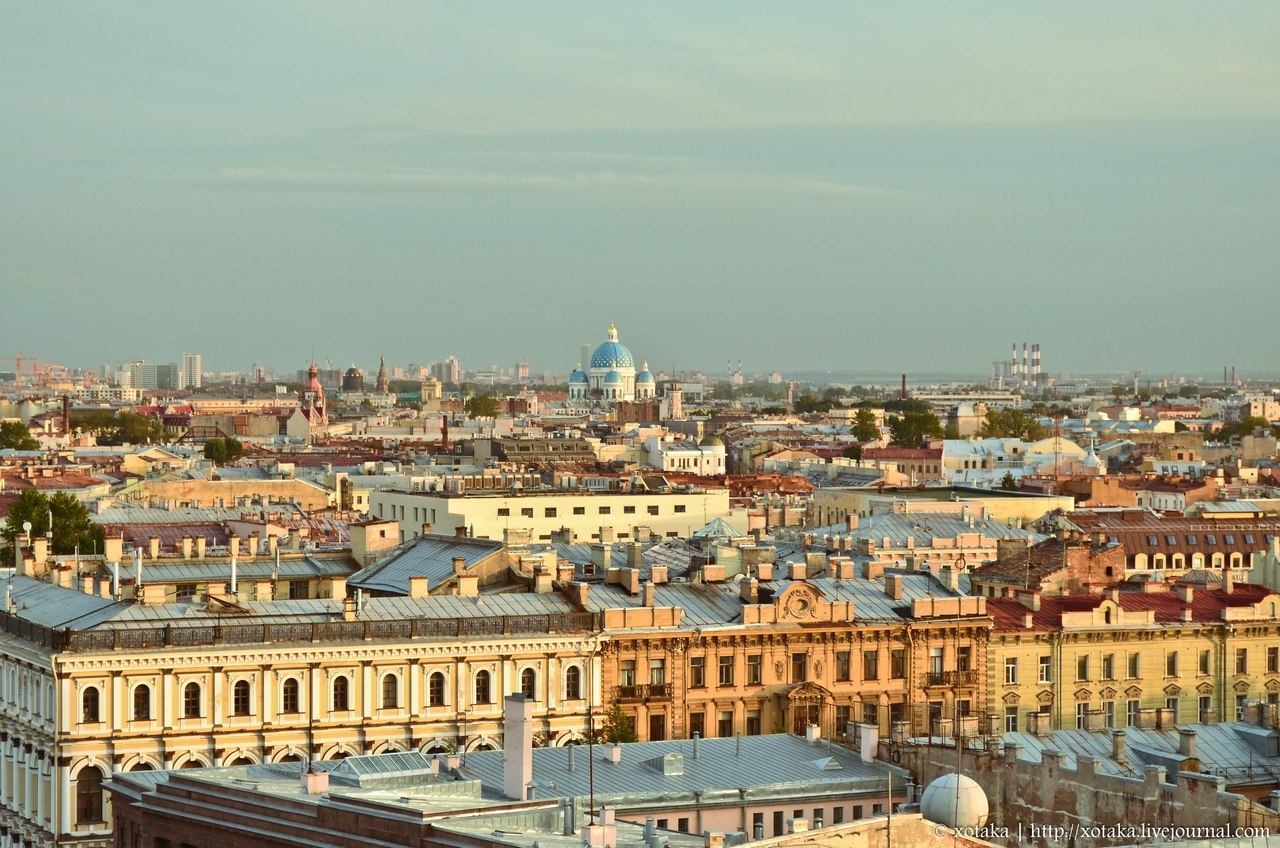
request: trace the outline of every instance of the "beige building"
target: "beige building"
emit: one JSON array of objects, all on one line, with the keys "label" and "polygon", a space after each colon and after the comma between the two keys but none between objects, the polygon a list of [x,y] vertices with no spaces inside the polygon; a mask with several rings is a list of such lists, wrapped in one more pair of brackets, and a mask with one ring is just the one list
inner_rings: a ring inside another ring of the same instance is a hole
[{"label": "beige building", "polygon": [[717,518],[728,521],[745,534],[745,516],[730,512],[728,489],[665,490],[660,492],[545,488],[473,492],[375,491],[370,494],[370,515],[399,522],[401,539],[408,539],[430,532],[446,534],[461,533],[480,538],[503,539],[511,530],[529,534],[533,540],[549,541],[554,533],[568,528],[573,540],[600,541],[602,532],[619,540],[646,539],[652,536],[685,538]]},{"label": "beige building", "polygon": [[0,614],[0,831],[3,845],[111,845],[111,814],[104,800],[102,783],[114,773],[238,764],[304,761],[388,751],[446,752],[498,746],[503,695],[522,692],[534,700],[537,744],[556,745],[583,739],[588,704],[600,703],[599,671],[589,658],[598,655],[601,639],[598,617],[576,611],[554,594],[529,593],[480,598],[477,575],[455,573],[453,596],[348,598],[345,575],[351,563],[328,565],[305,553],[246,562],[143,559],[144,569],[125,564],[114,580],[108,567],[60,563],[44,576],[15,575],[6,582],[10,613]]},{"label": "beige building", "polygon": [[1018,590],[1015,597],[989,598],[987,609],[995,622],[988,655],[989,702],[1007,731],[1034,730],[1042,723],[1053,729],[1091,729],[1182,725],[1210,717],[1233,721],[1249,699],[1280,704],[1280,595],[1267,587],[1232,583],[1229,577],[1226,582],[1148,583],[1100,594],[1056,596]]}]

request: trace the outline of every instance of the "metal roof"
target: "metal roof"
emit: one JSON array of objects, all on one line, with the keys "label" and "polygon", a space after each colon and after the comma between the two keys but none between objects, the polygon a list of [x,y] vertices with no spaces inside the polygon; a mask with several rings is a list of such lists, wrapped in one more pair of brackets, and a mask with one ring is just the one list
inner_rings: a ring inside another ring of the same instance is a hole
[{"label": "metal roof", "polygon": [[410,590],[410,579],[414,577],[427,577],[429,590],[433,590],[450,581],[455,575],[454,558],[462,558],[467,569],[503,550],[504,543],[467,537],[426,535],[418,537],[387,558],[363,570],[351,578],[349,585],[371,591],[406,596]]}]

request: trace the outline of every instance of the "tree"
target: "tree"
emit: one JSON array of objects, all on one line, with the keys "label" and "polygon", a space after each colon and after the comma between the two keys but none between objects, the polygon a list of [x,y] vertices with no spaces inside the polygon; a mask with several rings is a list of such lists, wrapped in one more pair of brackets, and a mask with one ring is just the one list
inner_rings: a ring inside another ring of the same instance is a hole
[{"label": "tree", "polygon": [[1019,489],[1018,483],[1011,471],[1007,471],[1002,480],[999,488],[1004,490],[1015,491]]},{"label": "tree", "polygon": [[489,395],[474,395],[466,399],[464,408],[470,418],[491,418],[497,416],[499,410],[497,398]]},{"label": "tree", "polygon": [[861,459],[862,455],[862,445],[858,444],[847,446],[843,451],[843,457],[849,459],[857,461]]},{"label": "tree", "polygon": [[991,409],[986,414],[985,421],[980,430],[982,436],[990,438],[1017,438],[1026,441],[1037,441],[1048,436],[1048,429],[1037,422],[1031,414],[1017,409],[1007,409],[999,410]]},{"label": "tree", "polygon": [[875,414],[870,408],[860,408],[856,413],[853,421],[852,434],[858,441],[863,442],[877,441],[880,436]]},{"label": "tree", "polygon": [[595,742],[608,742],[621,743],[639,741],[635,729],[635,722],[634,717],[626,713],[619,703],[615,701],[604,716],[602,727],[595,732]]},{"label": "tree", "polygon": [[65,492],[57,492],[51,497],[47,497],[37,489],[23,489],[11,508],[7,521],[0,533],[7,547],[8,562],[12,562],[14,541],[23,534],[23,522],[31,522],[31,538],[45,535],[50,528],[49,520],[52,515],[52,535],[51,553],[59,555],[73,554],[78,544],[82,552],[102,549],[103,531],[93,525],[86,506]]},{"label": "tree", "polygon": [[930,412],[907,412],[902,417],[892,416],[887,421],[891,436],[890,445],[913,448],[921,447],[926,437],[942,437],[944,433],[943,424]]},{"label": "tree", "polygon": [[152,417],[126,412],[94,411],[72,413],[72,427],[94,435],[100,445],[147,444],[169,441],[162,422]]},{"label": "tree", "polygon": [[233,437],[215,437],[207,440],[204,446],[203,455],[212,461],[218,463],[225,463],[233,460],[243,455],[244,451],[243,444],[237,439]]},{"label": "tree", "polygon": [[40,442],[32,436],[27,426],[19,421],[5,421],[0,423],[0,450],[11,449],[22,451],[31,451],[40,449]]}]

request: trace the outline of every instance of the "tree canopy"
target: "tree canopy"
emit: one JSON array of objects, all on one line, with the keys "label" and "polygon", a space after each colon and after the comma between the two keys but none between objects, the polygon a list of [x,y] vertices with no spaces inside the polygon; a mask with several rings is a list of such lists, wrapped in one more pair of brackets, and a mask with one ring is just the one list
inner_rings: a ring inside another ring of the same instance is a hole
[{"label": "tree canopy", "polygon": [[990,438],[1016,438],[1030,442],[1046,438],[1049,434],[1048,429],[1037,421],[1030,413],[1017,409],[1006,409],[1000,410],[992,409],[987,411],[984,422],[980,429],[980,435]]},{"label": "tree canopy", "polygon": [[470,418],[491,418],[497,416],[499,409],[498,399],[490,395],[473,395],[465,401],[464,408]]},{"label": "tree canopy", "polygon": [[1218,440],[1230,440],[1253,434],[1255,430],[1259,430],[1265,435],[1272,432],[1272,426],[1265,418],[1258,416],[1246,416],[1235,422],[1225,424],[1213,432],[1213,437]]},{"label": "tree canopy", "polygon": [[52,515],[52,535],[51,553],[61,555],[74,553],[78,544],[82,552],[102,551],[102,530],[91,523],[87,507],[71,495],[61,491],[48,498],[36,488],[23,489],[11,508],[8,518],[0,533],[5,542],[8,561],[12,561],[14,540],[23,534],[23,522],[30,522],[32,538],[45,535],[50,528],[49,520]]},{"label": "tree canopy", "polygon": [[901,416],[890,416],[887,421],[891,436],[889,444],[901,447],[921,447],[926,437],[942,437],[944,433],[943,425],[932,412],[908,412]]},{"label": "tree canopy", "polygon": [[40,443],[30,432],[26,425],[19,421],[2,421],[0,425],[0,450],[11,449],[22,451],[31,451],[40,449]]},{"label": "tree canopy", "polygon": [[242,442],[232,436],[224,438],[212,438],[207,440],[204,446],[203,455],[212,461],[224,463],[235,459],[243,455],[244,451]]},{"label": "tree canopy", "polygon": [[598,743],[605,742],[614,742],[618,743],[639,741],[635,729],[634,718],[625,712],[620,703],[615,701],[603,717],[603,725],[595,731],[593,741]]},{"label": "tree canopy", "polygon": [[154,418],[125,411],[116,412],[96,411],[72,412],[71,419],[73,428],[95,435],[98,443],[102,445],[142,444],[162,443],[169,441],[162,422]]},{"label": "tree canopy", "polygon": [[860,442],[877,441],[880,436],[876,421],[876,414],[869,408],[859,408],[855,414],[852,430],[852,435]]}]

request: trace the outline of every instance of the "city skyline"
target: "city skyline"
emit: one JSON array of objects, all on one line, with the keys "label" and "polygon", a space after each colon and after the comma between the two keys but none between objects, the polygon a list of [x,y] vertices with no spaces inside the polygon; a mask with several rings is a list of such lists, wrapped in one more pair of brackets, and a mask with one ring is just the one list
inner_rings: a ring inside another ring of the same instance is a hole
[{"label": "city skyline", "polygon": [[0,103],[10,121],[0,144],[4,357],[23,351],[72,366],[135,356],[158,362],[195,349],[217,367],[294,366],[314,353],[340,363],[435,361],[454,353],[465,363],[529,361],[534,372],[572,370],[579,345],[598,343],[610,322],[659,369],[717,369],[731,359],[748,371],[843,370],[986,373],[1014,337],[1040,341],[1046,373],[1269,371],[1273,360],[1267,334],[1250,330],[1248,302],[1274,286],[1273,233],[1280,229],[1280,174],[1270,165],[1280,136],[1280,74],[1269,35],[1280,28],[1280,7],[1250,2],[1209,14],[1187,3],[1045,9],[1003,3],[920,9],[816,6],[809,15],[719,4],[600,10],[572,3],[495,10],[386,6],[359,17],[338,6],[223,4],[211,10],[128,3],[61,14],[44,6],[9,5],[0,15]]}]

